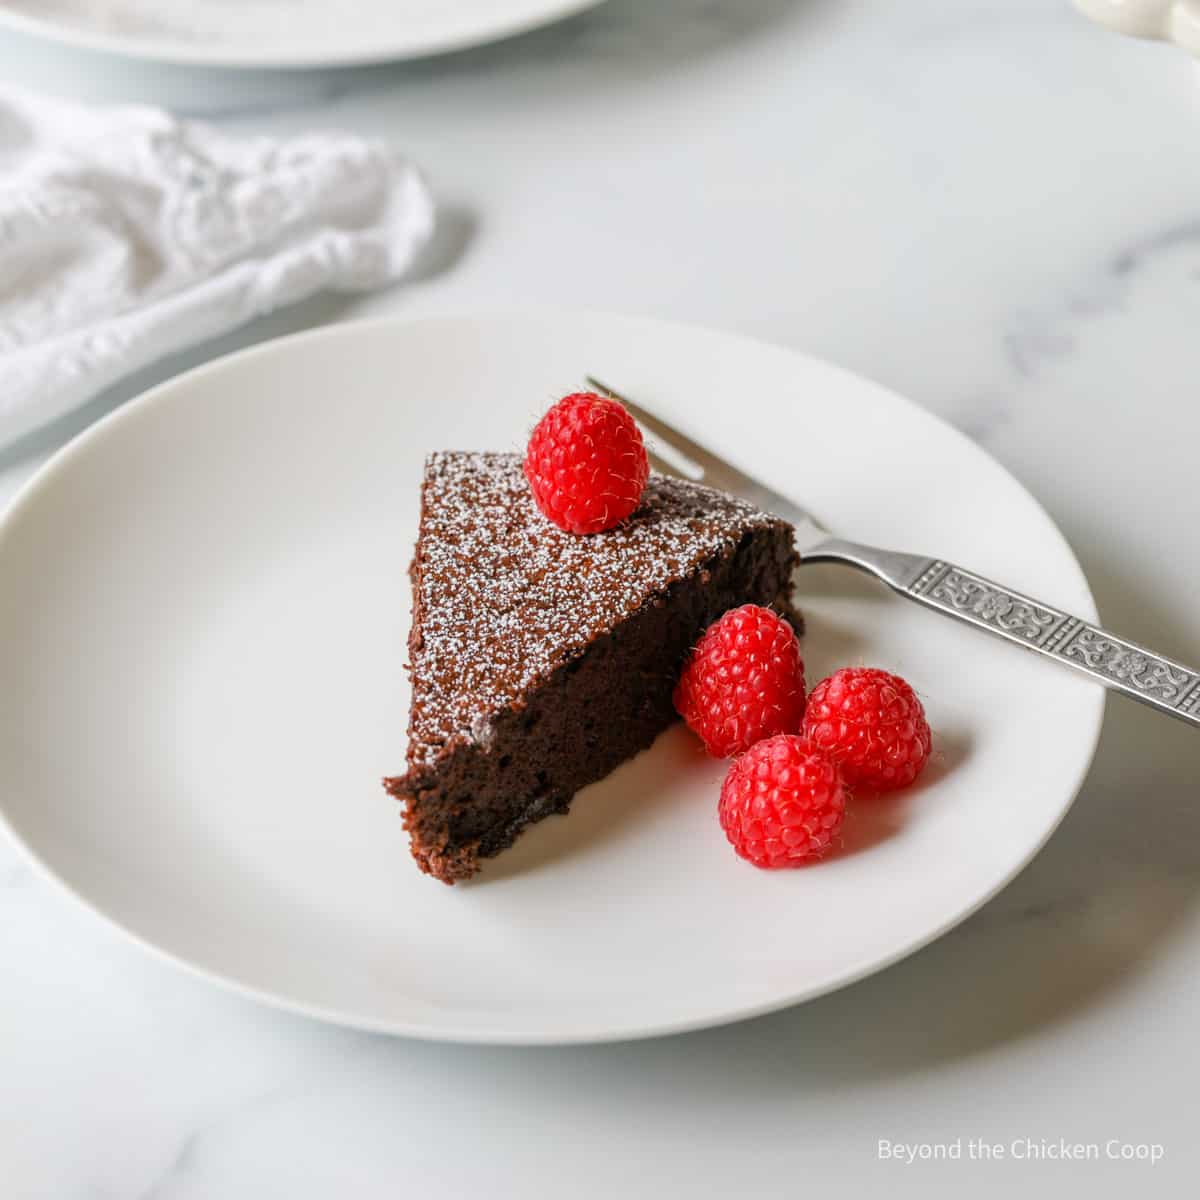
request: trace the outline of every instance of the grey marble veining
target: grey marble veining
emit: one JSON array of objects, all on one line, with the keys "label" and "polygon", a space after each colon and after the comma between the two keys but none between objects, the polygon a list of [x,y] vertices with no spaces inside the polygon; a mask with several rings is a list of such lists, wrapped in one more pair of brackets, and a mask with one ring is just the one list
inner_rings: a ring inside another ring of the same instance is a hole
[{"label": "grey marble veining", "polygon": [[[560,27],[444,59],[348,72],[226,77],[118,64],[0,37],[4,73],[90,97],[161,99],[248,129],[287,130],[322,122],[393,137],[424,163],[453,217],[422,279],[381,296],[317,300],[139,375],[71,418],[0,453],[1,502],[66,438],[137,391],[215,353],[308,325],[372,314],[545,302],[629,310],[736,328],[821,354],[901,390],[979,438],[1045,502],[1079,552],[1109,626],[1186,661],[1200,661],[1194,448],[1200,440],[1200,91],[1182,55],[1103,34],[1056,0],[746,0],[615,0]],[[430,1046],[326,1028],[233,998],[153,960],[55,892],[0,838],[0,1181],[14,1199],[462,1196],[741,1195],[751,1179],[800,1192],[1008,1195],[1014,1188],[1173,1196],[1200,1165],[1193,1129],[1200,975],[1200,743],[1193,731],[1114,698],[1097,759],[1077,804],[1042,854],[1006,891],[946,938],[884,973],[804,1007],[735,1027],[631,1046],[525,1051]],[[1164,1164],[928,1163],[906,1167],[876,1160],[876,1141],[961,1137],[1161,1141]]]}]

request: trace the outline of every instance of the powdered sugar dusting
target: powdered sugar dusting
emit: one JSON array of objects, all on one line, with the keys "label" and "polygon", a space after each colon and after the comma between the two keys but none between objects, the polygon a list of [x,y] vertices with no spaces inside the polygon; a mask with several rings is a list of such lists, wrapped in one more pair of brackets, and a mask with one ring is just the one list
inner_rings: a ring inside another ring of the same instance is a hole
[{"label": "powdered sugar dusting", "polygon": [[723,550],[734,547],[748,530],[778,523],[777,519],[738,499],[694,483],[652,474],[639,510],[614,530],[581,537],[558,529],[536,509],[523,473],[519,454],[443,452],[431,455],[426,464],[421,538],[414,573],[419,631],[411,646],[414,703],[409,738],[409,765],[428,764],[449,741],[486,741],[492,715],[514,703],[533,683],[580,654],[596,636],[652,600],[655,594]]}]

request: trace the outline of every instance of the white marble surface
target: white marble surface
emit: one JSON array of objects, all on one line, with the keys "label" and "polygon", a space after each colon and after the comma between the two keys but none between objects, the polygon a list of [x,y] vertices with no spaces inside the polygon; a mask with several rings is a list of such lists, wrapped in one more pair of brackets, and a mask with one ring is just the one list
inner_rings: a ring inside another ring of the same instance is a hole
[{"label": "white marble surface", "polygon": [[[1187,661],[1200,662],[1197,448],[1200,430],[1200,93],[1186,59],[1162,47],[1115,38],[1090,25],[1064,0],[618,0],[558,29],[439,61],[334,74],[226,78],[107,62],[0,38],[4,76],[89,97],[162,99],[246,129],[286,130],[323,122],[396,138],[427,166],[448,209],[444,231],[420,281],[369,300],[317,300],[186,358],[188,363],[268,335],[363,314],[549,302],[660,314],[741,329],[821,354],[902,390],[975,435],[1041,497],[1077,548],[1110,625]],[[1075,809],[1042,855],[1005,893],[950,936],[891,970],[819,1002],[741,1026],[661,1041],[595,1049],[519,1051],[421,1045],[322,1027],[235,999],[151,960],[35,878],[13,847],[0,843],[0,1193],[7,1199],[459,1196],[853,1194],[880,1183],[899,1195],[1046,1193],[1181,1195],[1200,1167],[1195,1135],[1200,956],[1200,741],[1193,730],[1114,699],[1097,760]],[[879,1162],[877,1141],[946,1142],[956,1139],[1161,1143],[1162,1162]],[[0,454],[0,501],[77,429],[183,362],[148,371],[62,424]]]}]

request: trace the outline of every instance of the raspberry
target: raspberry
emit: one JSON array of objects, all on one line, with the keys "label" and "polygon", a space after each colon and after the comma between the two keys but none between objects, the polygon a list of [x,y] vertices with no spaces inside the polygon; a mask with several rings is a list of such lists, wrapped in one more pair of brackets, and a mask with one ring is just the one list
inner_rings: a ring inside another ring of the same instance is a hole
[{"label": "raspberry", "polygon": [[849,668],[838,671],[815,686],[809,699],[804,728],[805,737],[839,762],[846,784],[884,791],[905,787],[912,783],[925,765],[931,750],[931,734],[922,704],[907,681],[879,669]]},{"label": "raspberry", "polygon": [[722,787],[719,805],[720,823],[737,854],[760,868],[794,867],[825,853],[842,825],[845,809],[845,787],[834,760],[801,736],[782,734],[760,741],[732,764]]},{"label": "raspberry", "polygon": [[762,739],[778,733],[798,733],[805,713],[804,667],[795,630],[781,617],[768,609],[749,604],[728,612],[707,629],[687,663],[673,694],[674,706],[692,730],[701,737],[710,756],[725,757],[745,751]]},{"label": "raspberry", "polygon": [[538,507],[547,518],[564,530],[579,534],[593,533],[614,527],[636,510],[648,479],[649,463],[640,432],[629,412],[617,401],[592,393],[573,393],[558,401],[543,417],[530,436],[525,461],[525,473]]}]

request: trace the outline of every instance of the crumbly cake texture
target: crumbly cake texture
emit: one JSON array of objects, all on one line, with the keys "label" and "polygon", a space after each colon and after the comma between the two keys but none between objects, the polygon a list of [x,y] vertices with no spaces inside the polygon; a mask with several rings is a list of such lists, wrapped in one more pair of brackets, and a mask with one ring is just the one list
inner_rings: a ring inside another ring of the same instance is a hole
[{"label": "crumbly cake texture", "polygon": [[648,745],[675,717],[670,695],[683,659],[707,624],[729,608],[750,601],[790,609],[790,575],[795,562],[790,525],[740,500],[692,482],[652,474],[639,509],[618,528],[582,537],[550,524],[534,505],[518,454],[443,452],[428,457],[422,491],[421,524],[413,566],[414,614],[409,646],[412,687],[407,774],[384,783],[403,802],[414,855],[422,869],[448,882],[468,877],[534,820],[566,809],[573,793]]}]

